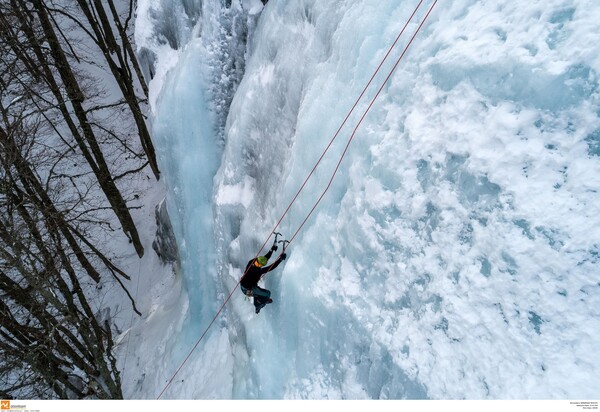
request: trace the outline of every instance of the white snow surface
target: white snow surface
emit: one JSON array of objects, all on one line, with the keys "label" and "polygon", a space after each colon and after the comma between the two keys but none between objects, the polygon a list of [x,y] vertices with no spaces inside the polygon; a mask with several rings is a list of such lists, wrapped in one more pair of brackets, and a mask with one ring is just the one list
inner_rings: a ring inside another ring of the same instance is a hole
[{"label": "white snow surface", "polygon": [[[269,1],[264,9],[259,1],[233,1],[234,6],[260,17],[250,34],[243,79],[235,91],[224,130],[218,131],[215,91],[223,81],[217,63],[223,50],[211,47],[219,30],[219,2],[198,2],[203,14],[191,25],[183,10],[174,25],[187,34],[177,50],[158,40],[154,24],[161,15],[161,1],[139,0],[136,42],[157,54],[155,76],[151,83],[153,132],[167,189],[167,200],[181,254],[181,266],[176,275],[142,287],[138,297],[146,311],[120,344],[125,395],[129,398],[157,398],[187,356],[194,350],[161,397],[173,399],[593,399],[600,394],[600,137],[600,102],[598,79],[600,68],[600,7],[595,0],[495,1],[456,0],[439,2],[359,128],[328,193],[288,249],[288,260],[263,280],[275,300],[258,315],[236,286],[247,261],[256,255],[414,9],[416,0]],[[325,187],[355,126],[431,4],[425,2],[314,174],[277,229],[291,237]],[[232,296],[201,341],[197,342],[232,291]]]}]

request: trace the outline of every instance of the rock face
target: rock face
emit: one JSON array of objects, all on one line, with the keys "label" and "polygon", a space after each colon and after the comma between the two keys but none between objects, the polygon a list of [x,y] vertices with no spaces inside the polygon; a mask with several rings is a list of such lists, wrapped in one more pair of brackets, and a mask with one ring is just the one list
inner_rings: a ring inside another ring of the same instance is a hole
[{"label": "rock face", "polygon": [[155,208],[155,216],[157,227],[155,239],[152,246],[163,264],[172,264],[178,262],[179,258],[176,241],[167,208],[164,198]]}]

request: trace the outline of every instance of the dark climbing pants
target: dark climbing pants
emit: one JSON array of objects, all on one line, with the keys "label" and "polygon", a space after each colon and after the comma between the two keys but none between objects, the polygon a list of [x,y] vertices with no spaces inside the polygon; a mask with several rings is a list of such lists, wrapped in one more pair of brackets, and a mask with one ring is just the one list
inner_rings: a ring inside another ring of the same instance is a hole
[{"label": "dark climbing pants", "polygon": [[[271,293],[269,290],[265,289],[256,286],[251,289],[251,294],[254,298],[254,306],[259,309],[261,309],[265,306],[271,295]],[[248,295],[248,289],[240,285],[242,292],[246,295]]]}]

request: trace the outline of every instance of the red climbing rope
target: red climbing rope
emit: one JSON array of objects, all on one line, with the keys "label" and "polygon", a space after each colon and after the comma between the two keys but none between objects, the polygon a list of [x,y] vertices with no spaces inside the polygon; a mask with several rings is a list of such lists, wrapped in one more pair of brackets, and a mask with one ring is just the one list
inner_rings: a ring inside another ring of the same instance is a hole
[{"label": "red climbing rope", "polygon": [[354,129],[348,141],[325,189],[321,194],[304,220],[290,239],[288,245],[291,243],[303,227],[329,189],[337,173],[341,163],[358,129],[379,95],[391,77],[393,73],[402,59],[418,33],[432,11],[438,0],[435,0],[432,4],[426,15],[422,21],[392,68],[386,78],[373,98]]},{"label": "red climbing rope", "polygon": [[[271,232],[255,256],[257,258],[281,223],[300,194],[337,137],[375,77],[409,24],[417,12],[424,0],[420,0],[409,18],[366,85],[329,143],[295,195]],[[290,239],[288,245],[292,242],[308,220],[329,189],[338,171],[342,161],[359,127],[402,59],[436,4],[438,0],[434,0],[427,13],[409,41],[370,103],[355,127],[348,141],[325,189],[315,203],[306,217]],[[210,323],[206,328],[191,350],[172,376],[157,398],[159,400],[188,360],[232,297],[243,277],[244,273],[223,303],[218,311]]]}]

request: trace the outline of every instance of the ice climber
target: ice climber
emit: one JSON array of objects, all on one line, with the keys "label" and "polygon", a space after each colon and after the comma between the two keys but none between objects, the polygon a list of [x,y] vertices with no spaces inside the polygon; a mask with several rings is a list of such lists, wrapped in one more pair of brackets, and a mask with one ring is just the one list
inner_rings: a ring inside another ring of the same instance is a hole
[{"label": "ice climber", "polygon": [[273,302],[274,301],[270,298],[271,292],[258,286],[259,281],[263,275],[275,269],[286,257],[285,248],[275,262],[268,266],[266,265],[273,252],[279,248],[274,244],[269,252],[265,255],[250,260],[247,265],[245,273],[240,282],[240,286],[243,293],[247,296],[253,296],[256,315],[265,305]]}]

